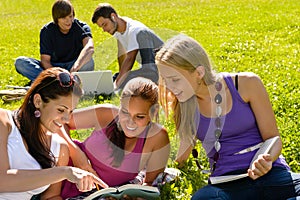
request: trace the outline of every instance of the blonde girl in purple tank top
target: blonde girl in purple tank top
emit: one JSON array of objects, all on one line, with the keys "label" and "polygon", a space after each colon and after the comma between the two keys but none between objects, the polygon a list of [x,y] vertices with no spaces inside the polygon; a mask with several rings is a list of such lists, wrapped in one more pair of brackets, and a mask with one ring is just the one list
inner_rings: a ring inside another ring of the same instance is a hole
[{"label": "blonde girl in purple tank top", "polygon": [[169,39],[156,54],[156,61],[159,71],[161,88],[167,90],[161,90],[162,95],[166,110],[171,103],[174,113],[174,118],[178,132],[181,138],[181,143],[177,160],[181,166],[187,160],[191,152],[196,154],[193,148],[196,139],[200,140],[209,160],[211,177],[229,174],[235,174],[246,173],[248,177],[233,181],[217,184],[209,184],[195,192],[191,200],[226,199],[234,200],[273,199],[296,199],[300,194],[300,175],[291,172],[281,153],[282,147],[281,138],[277,141],[269,152],[258,157],[250,167],[250,163],[255,153],[259,148],[261,143],[270,138],[280,136],[272,107],[265,88],[260,78],[253,73],[245,72],[237,74],[229,73],[216,74],[212,68],[209,58],[205,51],[197,41],[185,35],[179,35]]}]

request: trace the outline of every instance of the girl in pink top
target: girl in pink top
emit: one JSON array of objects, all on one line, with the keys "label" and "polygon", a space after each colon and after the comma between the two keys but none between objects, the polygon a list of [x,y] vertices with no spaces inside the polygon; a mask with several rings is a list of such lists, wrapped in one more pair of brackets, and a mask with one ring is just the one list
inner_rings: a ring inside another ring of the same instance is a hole
[{"label": "girl in pink top", "polygon": [[[159,173],[163,172],[168,160],[170,148],[168,135],[165,129],[158,124],[151,121],[157,117],[158,109],[158,86],[150,80],[139,77],[129,81],[123,90],[121,95],[120,108],[110,105],[99,105],[85,108],[74,111],[72,118],[68,124],[70,129],[75,129],[94,128],[92,134],[82,143],[76,142],[81,149],[85,152],[93,168],[97,174],[104,182],[110,186],[116,186],[125,184],[134,179],[141,170],[145,169],[145,173],[144,184],[151,185]],[[62,190],[62,195],[64,198],[73,197],[80,194],[72,183],[66,182]]]}]

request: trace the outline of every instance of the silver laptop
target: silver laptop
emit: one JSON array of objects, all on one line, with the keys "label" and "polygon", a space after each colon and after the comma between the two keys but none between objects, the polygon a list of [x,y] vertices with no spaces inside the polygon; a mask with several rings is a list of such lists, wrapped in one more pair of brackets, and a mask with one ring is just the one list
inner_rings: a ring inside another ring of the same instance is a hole
[{"label": "silver laptop", "polygon": [[114,90],[112,78],[112,74],[111,70],[102,70],[100,71],[87,71],[73,72],[74,75],[78,75],[81,80],[83,89],[84,91],[84,95],[94,95],[107,94],[105,95],[111,94]]}]

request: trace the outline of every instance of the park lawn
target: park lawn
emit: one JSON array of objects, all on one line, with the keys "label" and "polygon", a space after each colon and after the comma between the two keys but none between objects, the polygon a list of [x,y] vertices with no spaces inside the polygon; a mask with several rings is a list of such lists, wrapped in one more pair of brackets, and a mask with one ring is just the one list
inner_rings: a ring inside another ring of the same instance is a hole
[{"label": "park lawn", "polygon": [[[165,40],[177,34],[182,33],[189,35],[199,41],[207,51],[218,71],[238,72],[243,71],[250,71],[259,75],[262,79],[269,94],[283,141],[283,154],[293,171],[300,172],[299,164],[300,158],[299,147],[300,125],[299,121],[300,101],[300,69],[299,65],[300,55],[300,0],[294,0],[164,0],[160,1],[152,0],[125,0],[121,1],[113,0],[109,1],[116,9],[120,15],[126,16],[139,20],[151,28]],[[6,85],[24,85],[29,81],[17,73],[14,68],[14,59],[21,55],[39,58],[39,31],[44,24],[52,20],[51,13],[52,0],[0,0],[0,71],[0,89],[5,89]],[[72,0],[75,9],[76,17],[88,23],[92,30],[95,46],[95,54],[96,70],[109,69],[116,73],[117,68],[116,57],[116,43],[114,39],[91,22],[92,13],[99,1],[87,0]],[[181,177],[174,183],[168,185],[163,189],[161,199],[190,199],[191,195],[200,187],[206,184],[207,175],[200,172],[191,157],[183,169]],[[161,121],[169,132],[172,142],[172,150],[168,166],[175,167],[174,160],[176,153],[177,140],[173,122],[161,116]],[[82,107],[102,102],[118,104],[118,99],[83,99],[78,106]],[[0,107],[7,109],[17,109],[22,101],[6,103],[0,100]],[[91,132],[87,131],[77,131],[72,133],[74,138],[83,139]],[[200,152],[200,160],[204,167],[208,167],[201,144],[196,144]]]}]

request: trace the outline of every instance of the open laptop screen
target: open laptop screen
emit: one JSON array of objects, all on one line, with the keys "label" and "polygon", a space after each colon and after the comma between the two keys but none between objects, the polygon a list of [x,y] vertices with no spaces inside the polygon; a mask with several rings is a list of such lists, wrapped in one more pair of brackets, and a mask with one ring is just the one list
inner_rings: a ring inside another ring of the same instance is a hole
[{"label": "open laptop screen", "polygon": [[111,94],[114,90],[111,70],[103,70],[99,71],[87,71],[73,72],[74,76],[75,74],[79,76],[81,80],[83,89],[85,95],[90,95]]}]

